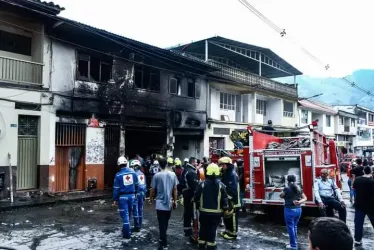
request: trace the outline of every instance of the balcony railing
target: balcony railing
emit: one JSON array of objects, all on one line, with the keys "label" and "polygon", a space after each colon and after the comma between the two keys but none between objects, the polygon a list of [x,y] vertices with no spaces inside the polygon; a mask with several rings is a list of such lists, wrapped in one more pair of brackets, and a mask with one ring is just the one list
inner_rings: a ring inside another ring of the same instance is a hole
[{"label": "balcony railing", "polygon": [[350,132],[350,126],[344,126],[344,132]]},{"label": "balcony railing", "polygon": [[295,117],[293,112],[284,111],[283,113],[283,117],[294,118]]},{"label": "balcony railing", "polygon": [[234,81],[243,83],[251,87],[256,88],[262,89],[279,93],[294,97],[297,97],[297,88],[294,86],[292,86],[271,80],[267,78],[256,75],[249,72],[237,69],[227,66],[221,64],[210,60],[208,63],[212,65],[221,69],[220,71],[213,72],[212,74],[220,77],[228,79]]},{"label": "balcony railing", "polygon": [[33,84],[42,85],[42,74],[43,64],[11,58],[4,57],[0,56],[0,80],[18,83]]}]

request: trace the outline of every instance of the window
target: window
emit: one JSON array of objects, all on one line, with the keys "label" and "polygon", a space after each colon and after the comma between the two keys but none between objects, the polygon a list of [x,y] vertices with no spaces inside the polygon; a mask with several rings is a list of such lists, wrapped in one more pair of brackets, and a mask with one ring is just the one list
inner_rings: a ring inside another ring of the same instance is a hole
[{"label": "window", "polygon": [[220,109],[227,110],[235,110],[235,108],[236,96],[232,94],[226,93],[222,93],[221,91],[220,96]]},{"label": "window", "polygon": [[192,79],[188,79],[187,82],[187,96],[190,97],[195,97],[196,92],[195,89],[196,86],[194,81]]},{"label": "window", "polygon": [[355,127],[355,119],[352,119],[351,117],[351,127]]},{"label": "window", "polygon": [[306,110],[301,110],[301,122],[305,124],[308,124],[308,111]]},{"label": "window", "polygon": [[284,101],[283,99],[283,116],[286,117],[294,117],[294,103],[292,102]]},{"label": "window", "polygon": [[258,99],[256,101],[256,113],[259,114],[266,115],[266,101]]},{"label": "window", "polygon": [[78,53],[78,60],[77,79],[85,81],[103,82],[107,82],[111,79],[112,67],[112,58],[105,58],[107,59],[92,56],[82,53]]},{"label": "window", "polygon": [[172,94],[178,94],[178,80],[174,78],[170,78],[169,83],[169,93]]},{"label": "window", "polygon": [[339,117],[339,125],[344,125],[344,122],[343,117]]},{"label": "window", "polygon": [[136,65],[135,68],[135,77],[134,81],[135,85],[136,88],[154,91],[160,91],[160,71],[149,67]]},{"label": "window", "polygon": [[27,56],[31,56],[31,46],[32,42],[31,41],[31,37],[29,37],[4,31],[0,30],[0,50],[18,54],[26,55]]},{"label": "window", "polygon": [[374,122],[374,114],[369,114],[368,117],[369,122]]},{"label": "window", "polygon": [[326,127],[331,127],[331,116],[330,115],[326,115]]}]

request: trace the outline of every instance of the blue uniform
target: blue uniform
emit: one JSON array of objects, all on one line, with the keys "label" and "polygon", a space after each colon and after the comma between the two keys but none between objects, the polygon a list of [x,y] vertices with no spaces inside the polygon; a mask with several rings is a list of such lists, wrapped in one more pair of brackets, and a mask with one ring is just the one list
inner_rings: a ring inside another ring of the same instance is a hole
[{"label": "blue uniform", "polygon": [[136,173],[138,177],[138,181],[139,185],[138,184],[137,201],[134,203],[137,203],[138,215],[138,219],[136,220],[135,216],[134,218],[135,228],[140,229],[142,225],[143,213],[143,206],[147,191],[146,179],[145,176],[142,171],[138,170],[136,170]]},{"label": "blue uniform", "polygon": [[113,191],[113,200],[119,202],[119,209],[120,215],[123,221],[123,227],[122,229],[123,237],[128,238],[131,236],[130,223],[130,217],[133,212],[135,223],[136,225],[138,218],[138,214],[137,216],[138,211],[136,202],[136,195],[138,187],[138,177],[134,170],[126,167],[124,167],[116,174],[114,182]]}]

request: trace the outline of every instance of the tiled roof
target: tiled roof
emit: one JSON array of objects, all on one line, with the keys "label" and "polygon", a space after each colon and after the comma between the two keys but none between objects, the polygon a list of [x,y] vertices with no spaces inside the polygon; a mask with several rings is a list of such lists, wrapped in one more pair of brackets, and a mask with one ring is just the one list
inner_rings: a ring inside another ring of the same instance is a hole
[{"label": "tiled roof", "polygon": [[337,112],[333,107],[326,104],[314,101],[306,100],[299,100],[298,103],[303,107],[311,109],[322,112],[322,113],[326,113],[334,115],[338,113]]}]

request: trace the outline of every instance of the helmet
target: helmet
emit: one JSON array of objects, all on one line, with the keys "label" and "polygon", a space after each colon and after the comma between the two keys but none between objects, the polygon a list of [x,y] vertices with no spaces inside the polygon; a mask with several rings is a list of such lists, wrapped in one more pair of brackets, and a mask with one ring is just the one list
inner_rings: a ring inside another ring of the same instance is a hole
[{"label": "helmet", "polygon": [[218,163],[221,164],[232,164],[232,159],[229,157],[223,157],[219,159]]},{"label": "helmet", "polygon": [[174,164],[174,162],[173,158],[169,157],[168,156],[167,163],[170,164]]},{"label": "helmet", "polygon": [[220,175],[220,171],[218,165],[214,163],[212,163],[207,166],[206,175],[209,176],[214,175],[218,176]]},{"label": "helmet", "polygon": [[190,159],[186,158],[185,157],[184,162],[189,162],[189,160]]},{"label": "helmet", "polygon": [[120,165],[127,165],[128,164],[128,160],[123,156],[120,156],[117,161],[117,164]]},{"label": "helmet", "polygon": [[130,167],[141,166],[141,164],[139,160],[132,160],[130,166]]},{"label": "helmet", "polygon": [[155,165],[159,165],[159,164],[158,160],[156,160],[152,163]]},{"label": "helmet", "polygon": [[181,166],[182,164],[181,160],[177,158],[175,160],[175,165],[177,166]]}]

